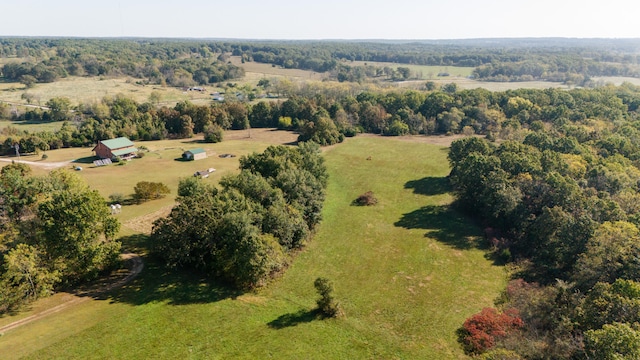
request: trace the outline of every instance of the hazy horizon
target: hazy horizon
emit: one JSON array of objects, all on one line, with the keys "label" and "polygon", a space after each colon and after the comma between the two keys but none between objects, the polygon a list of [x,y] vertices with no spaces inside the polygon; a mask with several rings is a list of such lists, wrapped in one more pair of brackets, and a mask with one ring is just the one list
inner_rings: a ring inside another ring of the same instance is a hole
[{"label": "hazy horizon", "polygon": [[546,0],[513,2],[504,0],[490,0],[483,2],[469,0],[437,1],[395,1],[369,0],[343,1],[331,0],[310,3],[288,0],[228,2],[186,0],[179,2],[164,0],[139,0],[92,3],[76,0],[62,0],[55,2],[40,0],[22,0],[3,5],[3,20],[0,24],[0,36],[7,37],[154,38],[189,39],[280,40],[394,40],[407,41],[531,38],[627,39],[640,38],[640,32],[635,25],[640,4],[630,0],[614,0],[596,3],[573,0],[557,1]]}]

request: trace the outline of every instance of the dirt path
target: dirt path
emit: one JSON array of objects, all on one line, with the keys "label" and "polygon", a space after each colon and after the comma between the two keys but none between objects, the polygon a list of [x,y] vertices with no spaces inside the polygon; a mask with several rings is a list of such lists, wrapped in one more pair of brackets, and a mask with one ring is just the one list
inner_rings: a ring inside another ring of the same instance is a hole
[{"label": "dirt path", "polygon": [[43,168],[47,170],[51,170],[69,165],[71,163],[76,160],[71,160],[59,162],[38,162],[22,160],[18,160],[15,158],[0,158],[0,162],[10,162],[23,163],[25,164]]},{"label": "dirt path", "polygon": [[143,261],[139,255],[132,253],[124,253],[120,255],[125,261],[129,262],[129,270],[127,275],[114,282],[106,284],[97,288],[75,294],[68,294],[68,299],[63,303],[48,309],[39,312],[4,326],[0,328],[0,334],[7,332],[18,327],[38,320],[50,315],[61,311],[72,306],[85,302],[91,299],[95,296],[122,286],[129,282],[139,274],[144,267]]}]

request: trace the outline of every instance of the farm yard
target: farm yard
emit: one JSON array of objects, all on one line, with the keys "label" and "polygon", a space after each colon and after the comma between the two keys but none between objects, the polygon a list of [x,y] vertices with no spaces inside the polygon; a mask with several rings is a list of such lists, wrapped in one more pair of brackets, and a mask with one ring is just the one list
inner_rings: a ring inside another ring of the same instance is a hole
[{"label": "farm yard", "polygon": [[[506,272],[485,258],[477,227],[447,207],[452,200],[444,177],[448,172],[445,147],[422,142],[367,136],[350,139],[323,151],[330,174],[328,194],[321,225],[313,241],[299,254],[287,272],[266,287],[254,292],[238,293],[185,272],[168,272],[152,258],[145,256],[145,270],[132,283],[101,298],[87,301],[11,331],[0,337],[0,353],[9,358],[106,358],[203,358],[252,358],[268,356],[283,358],[465,358],[455,338],[455,331],[466,317],[491,304],[505,284]],[[238,158],[219,158],[218,154],[246,154],[276,143],[289,143],[296,137],[288,132],[252,129],[250,139],[247,131],[228,133],[222,143],[204,145],[210,157],[194,162],[176,161],[183,149],[202,146],[179,140],[138,143],[150,149],[145,158],[132,160],[123,166],[86,167],[78,173],[105,196],[115,192],[130,193],[134,184],[141,179],[166,182],[173,192],[168,198],[124,207],[118,216],[125,225],[121,233],[124,247],[144,253],[147,246],[144,224],[167,212],[173,202],[178,179],[189,175],[196,169],[212,166],[218,170],[206,181],[217,181],[222,176],[238,170]],[[342,319],[316,320],[312,311],[315,299],[312,282],[318,275],[332,279],[345,314]],[[380,201],[375,207],[356,207],[350,205],[357,195],[372,190]],[[86,157],[86,149],[66,149],[64,156],[51,151],[48,161]],[[64,301],[64,293],[34,303],[32,312]],[[0,318],[0,327],[12,321],[13,317]]]}]

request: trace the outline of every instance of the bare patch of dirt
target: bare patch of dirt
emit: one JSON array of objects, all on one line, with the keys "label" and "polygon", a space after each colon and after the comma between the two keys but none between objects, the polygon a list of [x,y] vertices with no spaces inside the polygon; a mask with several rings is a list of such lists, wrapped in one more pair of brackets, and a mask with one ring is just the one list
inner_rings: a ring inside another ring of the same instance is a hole
[{"label": "bare patch of dirt", "polygon": [[294,133],[296,132],[275,129],[271,128],[253,128],[255,129],[235,130],[231,130],[224,133],[224,141],[233,140],[238,140],[264,142],[275,144],[291,144],[297,142],[298,134]]},{"label": "bare patch of dirt", "polygon": [[38,162],[22,160],[18,160],[15,158],[0,158],[0,162],[11,162],[22,163],[33,166],[43,168],[47,170],[50,170],[66,166],[75,160],[64,161],[62,162]]}]

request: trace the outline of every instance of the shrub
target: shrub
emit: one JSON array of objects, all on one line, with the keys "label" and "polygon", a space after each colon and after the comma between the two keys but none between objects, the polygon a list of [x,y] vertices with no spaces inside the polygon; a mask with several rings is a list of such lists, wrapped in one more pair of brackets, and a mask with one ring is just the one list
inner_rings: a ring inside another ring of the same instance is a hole
[{"label": "shrub", "polygon": [[224,133],[223,128],[216,124],[211,124],[206,126],[203,132],[204,132],[204,141],[210,143],[217,143],[222,141],[223,139],[223,135]]},{"label": "shrub", "polygon": [[136,158],[143,158],[145,155],[145,153],[141,151],[140,151],[136,153]]},{"label": "shrub", "polygon": [[155,199],[163,198],[166,194],[171,193],[169,189],[165,184],[161,183],[143,181],[137,183],[134,188],[134,194],[133,198],[139,203],[150,200]]},{"label": "shrub", "polygon": [[121,193],[113,193],[108,196],[112,203],[114,204],[118,203],[122,203],[124,200],[124,195]]},{"label": "shrub", "polygon": [[349,127],[344,129],[343,128],[342,132],[345,137],[352,137],[356,136],[358,132],[356,127]]},{"label": "shrub", "polygon": [[495,308],[484,308],[481,312],[472,316],[465,321],[463,327],[458,331],[459,340],[464,346],[466,352],[470,354],[479,354],[491,348],[495,345],[497,339],[506,336],[513,331],[521,328],[524,324],[516,309],[510,309],[501,314]]},{"label": "shrub", "polygon": [[314,281],[314,285],[320,297],[316,302],[319,310],[323,316],[328,317],[337,317],[341,312],[339,304],[333,297],[333,285],[329,279],[323,278],[318,278]]},{"label": "shrub", "polygon": [[371,206],[377,204],[378,202],[377,198],[375,196],[372,191],[367,191],[367,192],[359,196],[358,197],[358,198],[353,201],[353,205],[362,206]]},{"label": "shrub", "polygon": [[292,121],[291,117],[283,117],[281,116],[278,121],[278,129],[290,129],[292,126]]},{"label": "shrub", "polygon": [[48,155],[43,153],[41,159],[44,160],[48,159]]}]

